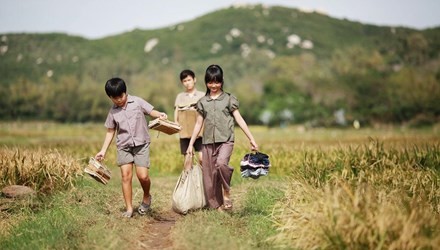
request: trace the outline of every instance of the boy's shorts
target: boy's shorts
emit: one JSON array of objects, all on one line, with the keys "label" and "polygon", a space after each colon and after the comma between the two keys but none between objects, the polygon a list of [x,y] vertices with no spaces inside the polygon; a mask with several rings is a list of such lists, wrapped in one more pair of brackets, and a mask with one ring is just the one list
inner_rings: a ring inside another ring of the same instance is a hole
[{"label": "boy's shorts", "polygon": [[121,149],[117,149],[117,163],[119,166],[131,163],[133,163],[138,167],[144,167],[149,168],[150,166],[149,147],[150,143],[148,143],[138,146]]},{"label": "boy's shorts", "polygon": [[[180,138],[180,146],[181,154],[185,155],[188,147],[189,146],[190,138]],[[195,141],[193,145],[194,148],[196,152],[197,152],[201,151],[202,147],[202,137],[198,137]]]}]

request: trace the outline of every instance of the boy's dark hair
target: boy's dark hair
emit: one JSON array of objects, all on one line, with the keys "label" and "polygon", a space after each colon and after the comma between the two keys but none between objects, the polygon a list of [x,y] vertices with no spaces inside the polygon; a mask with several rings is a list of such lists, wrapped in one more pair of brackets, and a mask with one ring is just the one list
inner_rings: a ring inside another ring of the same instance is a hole
[{"label": "boy's dark hair", "polygon": [[119,78],[111,78],[106,82],[105,87],[106,94],[110,97],[114,97],[113,98],[121,96],[124,93],[126,93],[126,85],[123,79]]},{"label": "boy's dark hair", "polygon": [[192,70],[187,69],[183,70],[180,74],[180,79],[181,81],[189,76],[190,76],[194,79],[195,78],[195,74]]},{"label": "boy's dark hair", "polygon": [[[208,66],[207,70],[206,68],[205,79],[205,85],[211,82],[216,82],[221,83],[221,90],[223,91],[224,80],[223,79],[223,72],[222,68],[218,65],[213,64],[213,65]],[[207,96],[210,92],[209,88],[207,88],[206,94]]]}]

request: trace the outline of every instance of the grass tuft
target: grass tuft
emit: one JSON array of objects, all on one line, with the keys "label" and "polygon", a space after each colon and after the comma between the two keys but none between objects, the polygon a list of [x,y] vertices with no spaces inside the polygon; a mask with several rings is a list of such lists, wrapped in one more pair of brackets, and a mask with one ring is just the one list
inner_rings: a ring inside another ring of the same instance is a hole
[{"label": "grass tuft", "polygon": [[[327,248],[336,249],[434,249],[440,245],[440,187],[439,176],[436,168],[440,163],[438,145],[433,146],[406,148],[384,148],[383,144],[374,140],[362,147],[337,149],[327,152],[305,153],[303,163],[294,170],[292,179],[284,199],[278,203],[272,217],[277,224],[278,234],[272,238],[278,247],[290,246],[301,249]],[[425,164],[420,164],[422,158]]]}]

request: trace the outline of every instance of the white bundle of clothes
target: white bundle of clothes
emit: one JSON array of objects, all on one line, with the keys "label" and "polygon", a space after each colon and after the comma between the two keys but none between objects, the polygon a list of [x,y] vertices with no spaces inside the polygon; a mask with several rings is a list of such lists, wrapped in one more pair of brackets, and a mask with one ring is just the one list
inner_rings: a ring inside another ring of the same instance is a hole
[{"label": "white bundle of clothes", "polygon": [[246,154],[240,162],[241,175],[244,179],[245,178],[249,177],[255,179],[259,178],[260,176],[264,176],[268,175],[270,166],[271,166],[270,162],[269,157],[268,155],[260,152],[255,152],[257,153],[250,153]]}]

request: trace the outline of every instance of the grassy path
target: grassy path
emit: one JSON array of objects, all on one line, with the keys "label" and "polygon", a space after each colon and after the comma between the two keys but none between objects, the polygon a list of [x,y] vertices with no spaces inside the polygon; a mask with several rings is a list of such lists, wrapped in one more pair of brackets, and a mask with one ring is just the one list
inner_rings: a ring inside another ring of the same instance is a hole
[{"label": "grassy path", "polygon": [[[245,232],[245,224],[242,224],[243,218],[252,213],[246,214],[246,200],[249,192],[255,191],[255,187],[271,186],[275,183],[270,180],[247,181],[234,185],[232,191],[232,198],[234,202],[234,210],[230,213],[220,213],[216,211],[197,211],[185,216],[175,213],[171,208],[172,203],[171,198],[175,183],[178,178],[177,176],[157,177],[152,175],[152,187],[151,191],[153,197],[152,211],[143,217],[136,213],[127,224],[127,219],[116,219],[123,210],[122,198],[118,188],[114,183],[120,181],[120,176],[115,174],[111,187],[113,195],[111,199],[118,203],[119,210],[112,213],[108,216],[116,217],[115,226],[131,231],[130,237],[126,239],[125,249],[202,249],[203,245],[196,242],[187,242],[181,243],[182,239],[194,237],[202,239],[210,232],[204,230],[203,222],[207,227],[210,222],[204,222],[205,217],[215,219],[223,218],[220,216],[225,216],[225,222],[232,221],[224,225],[226,231],[236,230]],[[142,191],[134,177],[134,202],[141,199]],[[218,245],[220,250],[226,239],[218,238],[211,243]],[[262,220],[264,215],[255,206],[257,220]],[[134,228],[129,228],[132,223],[136,225]],[[229,227],[237,227],[235,230]],[[228,248],[226,243],[225,249]],[[190,230],[186,230],[188,226]],[[237,240],[241,239],[237,236]]]},{"label": "grassy path", "polygon": [[[86,176],[85,183],[99,189],[103,198],[102,202],[107,203],[108,214],[107,218],[102,218],[98,224],[104,223],[106,228],[115,228],[116,234],[113,232],[112,241],[119,247],[114,247],[107,242],[103,242],[96,245],[92,242],[86,247],[98,248],[102,245],[113,249],[121,247],[124,249],[188,249],[190,244],[192,249],[197,249],[199,243],[195,242],[180,242],[189,237],[202,238],[210,231],[204,231],[204,224],[208,227],[209,223],[203,220],[211,220],[211,224],[216,220],[232,221],[220,227],[224,231],[239,230],[245,231],[245,224],[241,223],[247,215],[244,211],[246,206],[245,201],[249,192],[254,191],[254,188],[261,186],[269,186],[273,185],[273,181],[263,178],[257,181],[251,180],[233,184],[232,191],[232,198],[234,202],[234,209],[232,213],[221,214],[216,211],[205,210],[201,211],[197,211],[185,216],[183,216],[172,211],[172,193],[178,176],[151,176],[152,183],[151,190],[153,197],[152,210],[149,214],[142,216],[135,212],[134,216],[130,219],[121,218],[120,215],[124,208],[120,186],[120,174],[114,168],[112,179],[108,186],[102,186]],[[133,202],[136,207],[142,196],[142,190],[135,176],[133,179]],[[217,244],[222,245],[225,239],[220,238],[214,240],[213,244]],[[108,234],[107,230],[101,229],[103,233]],[[260,215],[257,207],[257,217]],[[109,204],[115,204],[113,207]],[[194,233],[190,232],[194,229]],[[237,227],[236,229],[230,228]]]},{"label": "grassy path", "polygon": [[[137,231],[138,236],[134,237],[135,241],[130,243],[133,244],[131,249],[173,249],[173,242],[171,236],[171,232],[177,220],[182,217],[171,210],[171,197],[177,177],[152,177],[153,184],[151,192],[154,198],[152,206],[152,211],[145,217],[149,217],[149,221]],[[142,197],[142,191],[138,188],[139,199]],[[137,213],[133,219],[136,219],[141,216]]]},{"label": "grassy path", "polygon": [[[181,218],[182,216],[172,211],[171,206],[171,197],[177,177],[151,177],[152,183],[151,192],[153,197],[152,204],[152,211],[146,215],[142,216],[135,212],[133,217],[130,219],[118,218],[124,209],[124,205],[122,197],[122,192],[120,188],[120,175],[117,168],[114,172],[111,186],[109,186],[112,190],[112,195],[111,199],[118,205],[119,209],[110,214],[114,219],[116,227],[123,229],[123,231],[131,231],[130,236],[120,241],[126,240],[125,245],[126,249],[173,249],[173,243],[171,237],[171,232],[177,220]],[[133,177],[133,202],[136,211],[139,202],[142,198],[143,193],[136,177]]]},{"label": "grassy path", "polygon": [[[93,214],[87,215],[94,226],[87,228],[86,236],[80,244],[80,249],[171,249],[203,249],[201,244],[196,241],[183,242],[188,238],[194,237],[200,239],[204,238],[210,231],[204,231],[204,224],[207,226],[211,223],[217,223],[216,220],[230,222],[220,226],[218,230],[228,231],[239,230],[246,231],[245,226],[241,221],[246,221],[244,212],[247,193],[254,188],[261,185],[271,186],[273,182],[269,180],[258,183],[254,181],[233,185],[232,198],[234,202],[234,212],[224,214],[216,211],[198,211],[185,216],[175,213],[171,208],[172,203],[171,198],[178,176],[151,176],[152,183],[151,192],[153,196],[152,210],[149,214],[142,216],[135,212],[134,216],[129,219],[119,217],[124,208],[120,186],[120,175],[115,168],[110,184],[106,186],[96,183],[86,176],[84,180],[84,187],[77,190],[84,199],[96,198],[84,210],[98,210]],[[133,201],[136,207],[142,196],[142,191],[135,176],[133,182]],[[225,245],[225,239],[219,237],[209,244]],[[105,236],[97,240],[94,233]],[[240,236],[235,240],[240,242]],[[260,212],[256,212],[258,218]],[[246,237],[245,240],[251,242]],[[220,235],[225,233],[221,231]]]}]

